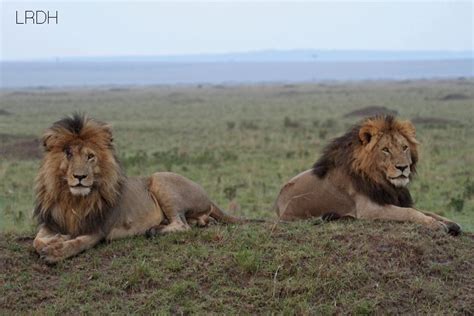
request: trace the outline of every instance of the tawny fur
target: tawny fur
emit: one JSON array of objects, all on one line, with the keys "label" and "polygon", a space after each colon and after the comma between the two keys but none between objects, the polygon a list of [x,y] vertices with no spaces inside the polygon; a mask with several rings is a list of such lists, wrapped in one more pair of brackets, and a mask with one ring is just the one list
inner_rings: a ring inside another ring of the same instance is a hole
[{"label": "tawny fur", "polygon": [[103,239],[111,240],[139,234],[154,234],[185,230],[190,228],[188,221],[205,227],[212,218],[225,223],[243,223],[248,221],[224,213],[209,198],[206,193],[199,185],[184,177],[170,172],[158,172],[149,177],[126,177],[123,173],[115,154],[110,126],[104,123],[79,115],[75,115],[56,122],[44,133],[43,142],[45,153],[36,180],[36,203],[34,215],[39,225],[39,231],[33,243],[36,250],[47,262],[57,262],[92,247]]},{"label": "tawny fur", "polygon": [[[50,227],[60,233],[75,236],[92,232],[103,222],[108,210],[117,203],[120,196],[120,188],[125,178],[115,157],[112,145],[112,135],[110,127],[103,123],[93,120],[75,116],[75,121],[83,120],[84,124],[78,133],[57,122],[43,134],[43,142],[45,153],[36,180],[36,206],[34,215],[38,218],[40,223],[50,223],[56,227]],[[67,146],[77,145],[81,146],[86,144],[97,154],[98,164],[94,173],[101,176],[97,181],[96,188],[85,198],[71,195],[68,187],[64,182],[65,165],[64,152]]]},{"label": "tawny fur", "polygon": [[372,219],[379,219],[415,222],[435,229],[442,228],[453,234],[459,234],[461,230],[459,225],[439,215],[414,209],[412,199],[407,186],[415,172],[418,159],[418,143],[415,137],[415,129],[411,122],[398,120],[391,116],[378,116],[368,118],[352,128],[343,135],[333,140],[325,149],[323,154],[310,170],[301,173],[286,183],[282,188],[275,204],[277,214],[281,220],[293,220],[313,217],[334,218],[346,217]]}]

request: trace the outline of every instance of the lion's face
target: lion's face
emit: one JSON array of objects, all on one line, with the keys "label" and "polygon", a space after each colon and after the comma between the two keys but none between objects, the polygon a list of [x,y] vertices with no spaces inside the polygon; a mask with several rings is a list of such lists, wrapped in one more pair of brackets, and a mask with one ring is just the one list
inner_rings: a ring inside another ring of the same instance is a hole
[{"label": "lion's face", "polygon": [[117,182],[121,176],[117,160],[115,158],[112,142],[112,135],[110,127],[103,123],[83,117],[72,117],[57,122],[44,133],[43,140],[45,154],[41,171],[44,176],[38,178],[38,182],[44,184],[44,188],[52,194],[67,191],[76,196],[90,196],[93,191],[101,190],[101,195],[114,195]]},{"label": "lion's face", "polygon": [[366,120],[359,130],[359,137],[361,146],[356,150],[353,167],[367,175],[374,181],[378,183],[387,182],[396,187],[406,187],[410,181],[410,176],[415,170],[415,166],[418,158],[417,151],[417,142],[415,138],[415,128],[410,122],[406,121],[391,120],[387,121],[382,118],[375,118]]},{"label": "lion's face", "polygon": [[412,163],[411,154],[409,144],[405,137],[404,137],[398,133],[394,133],[394,134],[382,136],[373,150],[374,159],[376,160],[378,170],[385,175],[386,180],[397,187],[404,187],[409,183]]},{"label": "lion's face", "polygon": [[94,150],[86,146],[78,145],[69,145],[64,150],[64,156],[60,168],[65,170],[67,183],[70,191],[73,195],[80,195],[85,196],[90,193],[95,181],[96,175],[99,175],[100,171],[98,164],[98,159]]},{"label": "lion's face", "polygon": [[124,178],[118,161],[115,156],[111,129],[109,125],[79,114],[74,114],[73,116],[62,118],[47,129],[43,135],[44,156],[36,180],[36,204],[34,213],[41,223],[45,223],[64,233],[76,236],[95,230],[103,221],[102,215],[117,203],[120,197],[122,184]]}]

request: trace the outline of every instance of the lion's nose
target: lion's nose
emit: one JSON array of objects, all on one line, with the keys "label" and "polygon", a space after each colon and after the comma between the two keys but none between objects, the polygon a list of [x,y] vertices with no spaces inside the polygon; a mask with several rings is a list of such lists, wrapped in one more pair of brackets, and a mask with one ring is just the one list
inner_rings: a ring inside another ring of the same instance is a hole
[{"label": "lion's nose", "polygon": [[396,168],[402,172],[404,172],[405,169],[408,168],[408,165],[396,165]]},{"label": "lion's nose", "polygon": [[74,178],[78,179],[80,181],[85,178],[87,177],[87,175],[83,175],[75,174],[74,175],[73,174]]}]

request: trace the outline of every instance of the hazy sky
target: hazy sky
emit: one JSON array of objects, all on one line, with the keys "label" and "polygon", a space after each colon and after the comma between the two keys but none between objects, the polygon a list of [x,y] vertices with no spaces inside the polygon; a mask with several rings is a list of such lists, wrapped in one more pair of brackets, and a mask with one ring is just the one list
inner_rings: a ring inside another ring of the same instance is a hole
[{"label": "hazy sky", "polygon": [[[276,49],[350,49],[373,50],[473,50],[473,24],[474,8],[471,1],[420,1],[364,1],[262,2],[150,2],[115,1],[75,2],[65,4],[66,0],[59,2],[40,2],[8,1],[1,0],[1,59],[6,60],[30,59],[81,56],[113,56],[211,53]],[[14,12],[19,11],[20,16],[28,9],[59,11],[59,25],[16,25]]]}]

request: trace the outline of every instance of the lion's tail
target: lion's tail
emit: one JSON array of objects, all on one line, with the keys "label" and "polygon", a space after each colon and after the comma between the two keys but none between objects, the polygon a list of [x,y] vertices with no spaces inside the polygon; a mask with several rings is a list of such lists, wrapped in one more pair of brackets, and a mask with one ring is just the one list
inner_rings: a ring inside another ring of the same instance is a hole
[{"label": "lion's tail", "polygon": [[225,223],[234,224],[240,224],[256,222],[266,222],[265,220],[259,219],[247,219],[234,216],[228,214],[219,208],[216,204],[212,203],[211,206],[211,211],[210,216],[216,220],[216,221]]}]

